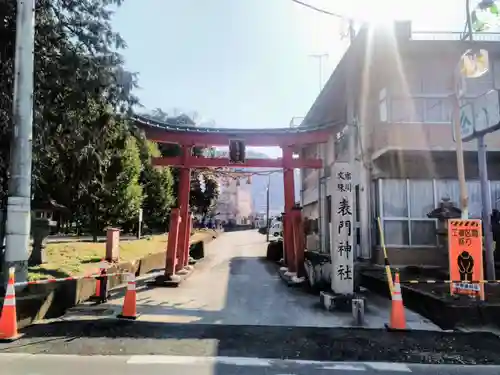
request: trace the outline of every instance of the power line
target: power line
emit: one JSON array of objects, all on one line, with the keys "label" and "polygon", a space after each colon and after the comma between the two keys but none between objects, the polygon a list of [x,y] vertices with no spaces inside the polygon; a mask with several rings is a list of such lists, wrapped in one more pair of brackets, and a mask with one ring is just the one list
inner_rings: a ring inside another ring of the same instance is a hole
[{"label": "power line", "polygon": [[292,1],[303,6],[321,13],[332,16],[344,19],[348,19],[348,17],[346,17],[340,14],[328,11],[324,9],[319,8],[310,4],[303,2],[299,0],[290,0]]}]

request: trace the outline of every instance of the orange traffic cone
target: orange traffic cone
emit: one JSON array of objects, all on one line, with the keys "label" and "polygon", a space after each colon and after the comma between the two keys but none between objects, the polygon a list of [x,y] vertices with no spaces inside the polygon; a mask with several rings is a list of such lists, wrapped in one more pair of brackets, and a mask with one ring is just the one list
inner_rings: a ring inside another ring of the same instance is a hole
[{"label": "orange traffic cone", "polygon": [[127,290],[125,295],[122,313],[117,317],[121,319],[126,319],[133,320],[137,319],[136,302],[136,285],[135,276],[132,272],[128,275]]},{"label": "orange traffic cone", "polygon": [[390,322],[388,326],[386,323],[386,328],[389,330],[399,331],[407,329],[406,324],[405,314],[402,296],[400,282],[399,272],[396,272],[395,275],[394,287],[394,291],[392,295],[392,304],[391,309]]},{"label": "orange traffic cone", "polygon": [[15,288],[14,284],[15,282],[15,269],[10,267],[9,272],[9,278],[0,319],[0,342],[11,342],[17,339],[21,336],[18,332],[16,307]]}]

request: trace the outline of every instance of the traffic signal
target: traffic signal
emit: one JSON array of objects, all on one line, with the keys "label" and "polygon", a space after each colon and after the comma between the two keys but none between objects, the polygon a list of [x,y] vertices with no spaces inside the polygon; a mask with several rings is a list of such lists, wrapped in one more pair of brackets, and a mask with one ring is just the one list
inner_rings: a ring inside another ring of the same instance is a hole
[{"label": "traffic signal", "polygon": [[243,141],[239,140],[230,140],[229,147],[229,159],[230,163],[244,163],[245,161],[245,145]]}]

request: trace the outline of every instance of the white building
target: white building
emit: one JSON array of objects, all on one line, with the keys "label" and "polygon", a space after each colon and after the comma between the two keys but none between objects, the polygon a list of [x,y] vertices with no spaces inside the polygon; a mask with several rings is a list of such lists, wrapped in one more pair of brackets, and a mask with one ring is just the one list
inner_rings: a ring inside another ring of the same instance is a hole
[{"label": "white building", "polygon": [[249,187],[250,186],[240,182],[239,187],[236,180],[230,180],[228,185],[221,183],[221,190],[217,204],[216,211],[218,213],[217,219],[227,223],[232,222],[236,224],[245,224],[249,223],[249,219],[252,215],[252,201]]}]

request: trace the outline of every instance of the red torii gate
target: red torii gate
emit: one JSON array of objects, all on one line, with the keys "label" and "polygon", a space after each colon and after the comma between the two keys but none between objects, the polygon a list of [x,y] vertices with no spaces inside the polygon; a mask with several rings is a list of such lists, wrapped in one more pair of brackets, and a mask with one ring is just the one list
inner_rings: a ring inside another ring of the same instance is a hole
[{"label": "red torii gate", "polygon": [[[293,152],[304,145],[326,143],[331,133],[330,127],[306,128],[244,129],[212,128],[168,124],[136,115],[133,119],[138,128],[143,130],[148,139],[155,142],[177,144],[181,147],[181,155],[177,157],[161,157],[152,159],[155,166],[172,166],[180,169],[177,205],[171,212],[165,270],[165,274],[157,279],[157,283],[175,283],[179,281],[177,274],[183,274],[188,265],[191,218],[189,211],[189,198],[191,169],[212,167],[283,168],[285,205],[283,222],[284,230],[284,259],[289,272],[302,274],[304,254],[304,242],[301,212],[295,209],[294,168],[322,168],[323,162],[319,159],[293,159]],[[260,146],[269,147],[278,146],[282,149],[283,157],[278,159],[246,159],[244,163],[232,164],[229,159],[192,156],[192,149],[196,146],[228,146],[231,140],[241,140],[247,146]]]}]

